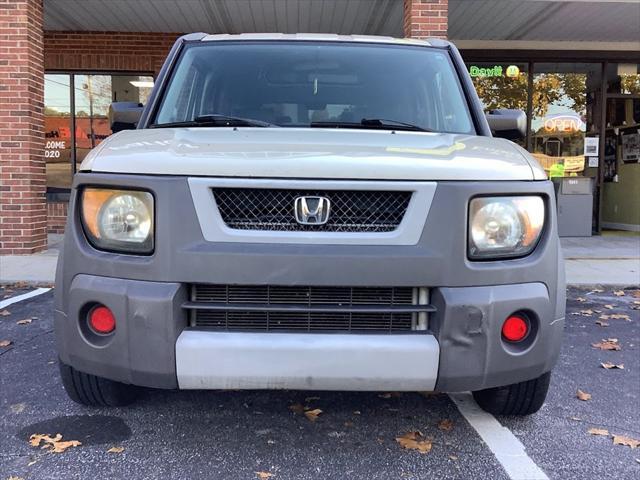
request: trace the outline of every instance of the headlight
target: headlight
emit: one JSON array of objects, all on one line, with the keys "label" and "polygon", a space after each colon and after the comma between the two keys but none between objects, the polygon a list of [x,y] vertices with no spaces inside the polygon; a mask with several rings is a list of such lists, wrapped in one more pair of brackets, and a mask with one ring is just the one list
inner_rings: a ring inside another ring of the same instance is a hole
[{"label": "headlight", "polygon": [[82,191],[81,204],[81,214],[84,230],[90,242],[99,249],[132,253],[152,253],[154,246],[154,203],[152,193],[141,191],[92,188],[86,188]]},{"label": "headlight", "polygon": [[474,259],[501,258],[522,256],[531,252],[535,247],[540,236],[545,220],[545,208],[543,199],[538,196],[514,196],[510,197],[481,197],[472,199],[470,203],[469,222],[469,258]]}]

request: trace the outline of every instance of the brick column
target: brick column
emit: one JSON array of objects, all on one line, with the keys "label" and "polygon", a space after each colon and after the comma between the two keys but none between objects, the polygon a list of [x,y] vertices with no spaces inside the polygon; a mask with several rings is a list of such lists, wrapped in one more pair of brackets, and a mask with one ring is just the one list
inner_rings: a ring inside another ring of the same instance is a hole
[{"label": "brick column", "polygon": [[45,249],[47,244],[46,229],[46,168],[44,156],[44,127],[43,106],[44,84],[43,33],[43,9],[42,0],[0,0],[0,254],[29,254]]},{"label": "brick column", "polygon": [[448,17],[448,0],[404,0],[404,37],[421,38],[435,37],[447,39]]}]

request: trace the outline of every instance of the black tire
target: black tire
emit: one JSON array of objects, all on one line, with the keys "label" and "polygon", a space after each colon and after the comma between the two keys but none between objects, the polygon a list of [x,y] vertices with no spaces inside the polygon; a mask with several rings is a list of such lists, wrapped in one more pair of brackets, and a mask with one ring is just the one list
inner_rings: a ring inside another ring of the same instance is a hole
[{"label": "black tire", "polygon": [[502,415],[523,416],[532,414],[538,411],[542,406],[546,398],[550,381],[551,372],[547,372],[538,378],[510,385],[473,392],[473,396],[480,407],[487,412],[497,415]]},{"label": "black tire", "polygon": [[66,364],[59,362],[60,373],[63,385],[66,392],[73,401],[82,405],[96,407],[112,407],[128,405],[135,401],[139,393],[139,388],[135,386],[125,384],[89,374],[81,372]]}]

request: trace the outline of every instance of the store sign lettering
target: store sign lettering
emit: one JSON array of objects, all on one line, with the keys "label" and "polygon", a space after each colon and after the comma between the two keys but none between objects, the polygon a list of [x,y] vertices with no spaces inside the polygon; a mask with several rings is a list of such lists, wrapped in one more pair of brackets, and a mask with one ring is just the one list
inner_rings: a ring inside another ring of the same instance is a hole
[{"label": "store sign lettering", "polygon": [[470,65],[469,70],[470,76],[476,78],[481,78],[502,77],[503,75],[509,78],[514,78],[520,76],[520,70],[518,66],[514,65],[510,65],[505,69],[500,65],[496,65],[492,67],[479,67],[475,65]]},{"label": "store sign lettering", "polygon": [[564,115],[559,116],[549,117],[544,120],[544,129],[549,132],[575,132],[580,131],[584,121],[578,116]]}]

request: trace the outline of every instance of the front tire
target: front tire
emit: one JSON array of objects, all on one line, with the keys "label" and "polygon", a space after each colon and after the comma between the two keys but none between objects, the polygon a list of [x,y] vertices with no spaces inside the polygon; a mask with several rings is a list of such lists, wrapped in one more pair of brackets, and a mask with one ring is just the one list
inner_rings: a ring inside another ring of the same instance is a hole
[{"label": "front tire", "polygon": [[81,372],[72,367],[61,362],[59,362],[60,373],[63,385],[66,392],[73,401],[82,405],[94,407],[112,407],[129,405],[135,401],[139,393],[139,388],[93,375]]},{"label": "front tire", "polygon": [[550,381],[551,372],[547,372],[539,377],[534,379],[505,386],[497,387],[473,392],[473,396],[480,407],[487,412],[497,415],[502,415],[523,416],[532,414],[538,411],[542,406],[546,398]]}]

